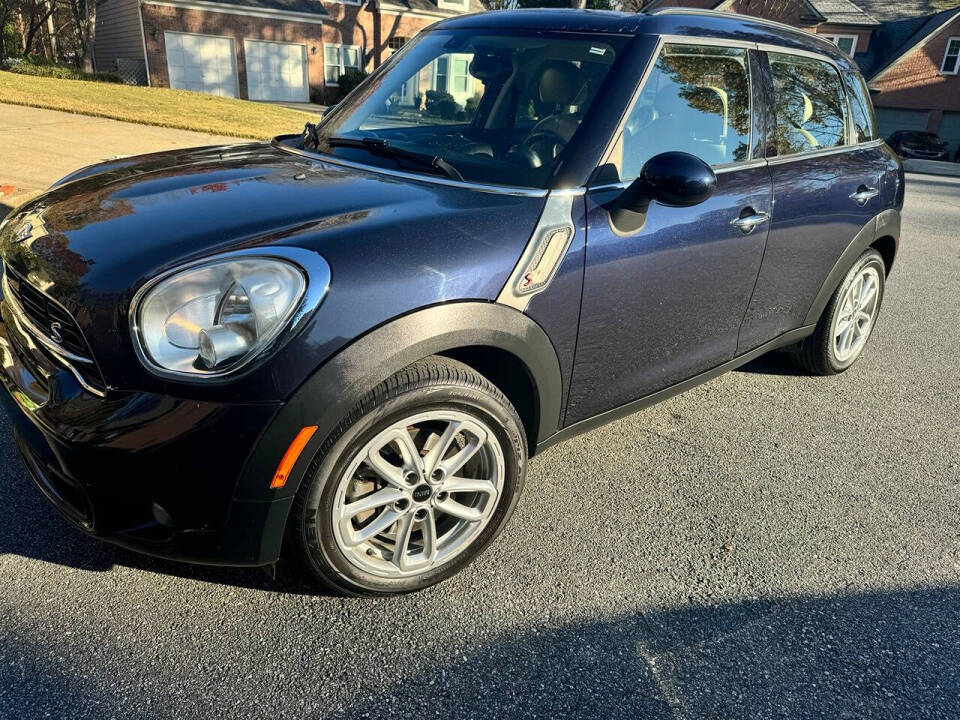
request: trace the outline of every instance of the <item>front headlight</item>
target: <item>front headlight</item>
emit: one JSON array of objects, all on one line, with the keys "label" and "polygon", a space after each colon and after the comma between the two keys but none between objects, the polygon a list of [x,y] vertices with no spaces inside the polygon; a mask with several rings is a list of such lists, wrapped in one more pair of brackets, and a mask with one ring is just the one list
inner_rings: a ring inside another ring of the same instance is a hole
[{"label": "front headlight", "polygon": [[172,374],[190,376],[219,376],[239,369],[272,343],[287,325],[307,292],[308,278],[299,266],[280,258],[248,256],[217,259],[173,274],[149,288],[135,303],[132,319],[134,336],[147,363]]}]

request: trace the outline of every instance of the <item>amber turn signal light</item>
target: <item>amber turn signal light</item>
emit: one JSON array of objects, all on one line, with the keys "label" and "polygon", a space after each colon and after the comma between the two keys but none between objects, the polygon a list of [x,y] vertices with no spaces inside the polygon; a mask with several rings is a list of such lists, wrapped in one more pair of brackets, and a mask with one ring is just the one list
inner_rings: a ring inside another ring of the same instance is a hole
[{"label": "amber turn signal light", "polygon": [[289,475],[303,450],[318,429],[317,426],[308,426],[301,429],[288,448],[283,457],[274,475],[270,485],[271,489],[281,488],[285,485]]}]

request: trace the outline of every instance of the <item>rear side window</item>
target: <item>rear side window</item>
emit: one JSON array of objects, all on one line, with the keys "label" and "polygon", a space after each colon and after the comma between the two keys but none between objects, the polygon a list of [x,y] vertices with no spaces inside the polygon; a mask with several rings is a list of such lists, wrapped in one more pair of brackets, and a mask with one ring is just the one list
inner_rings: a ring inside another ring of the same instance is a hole
[{"label": "rear side window", "polygon": [[650,157],[668,151],[683,151],[694,155],[711,165],[721,165],[748,159],[751,121],[750,108],[750,81],[748,55],[746,49],[666,43],[631,112],[610,161],[618,170],[620,179],[635,178]]},{"label": "rear side window", "polygon": [[858,143],[877,139],[878,135],[875,113],[866,84],[859,73],[845,72],[844,77],[846,84],[851,107],[854,136],[853,141]]},{"label": "rear side window", "polygon": [[842,81],[835,68],[827,62],[808,57],[777,53],[768,53],[775,93],[776,143],[778,156],[815,151],[844,145],[846,140],[846,101]]}]

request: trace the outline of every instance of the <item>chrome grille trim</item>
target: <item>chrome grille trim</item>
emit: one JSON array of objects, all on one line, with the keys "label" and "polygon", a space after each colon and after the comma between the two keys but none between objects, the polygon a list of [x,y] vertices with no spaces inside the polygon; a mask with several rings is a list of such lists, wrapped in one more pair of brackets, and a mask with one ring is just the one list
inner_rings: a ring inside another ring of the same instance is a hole
[{"label": "chrome grille trim", "polygon": [[43,333],[27,316],[9,284],[6,265],[4,263],[2,282],[2,292],[3,300],[7,302],[11,316],[18,327],[19,331],[41,345],[62,365],[70,372],[81,387],[88,392],[102,398],[106,396],[105,391],[91,384],[89,380],[82,375],[73,363],[82,363],[89,366],[97,372],[95,362],[90,358],[73,353],[65,349]]}]

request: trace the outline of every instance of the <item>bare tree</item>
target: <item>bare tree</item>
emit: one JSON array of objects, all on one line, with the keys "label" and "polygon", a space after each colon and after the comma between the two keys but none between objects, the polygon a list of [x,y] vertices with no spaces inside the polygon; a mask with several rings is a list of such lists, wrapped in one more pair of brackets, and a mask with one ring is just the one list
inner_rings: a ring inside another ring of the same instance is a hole
[{"label": "bare tree", "polygon": [[94,57],[95,33],[96,29],[96,0],[69,0],[76,32],[77,44],[81,61],[81,69],[85,72],[94,72],[95,68]]},{"label": "bare tree", "polygon": [[24,56],[32,52],[39,33],[53,14],[57,6],[52,2],[48,3],[41,0],[30,0],[20,3],[19,10],[22,24],[23,52]]}]

